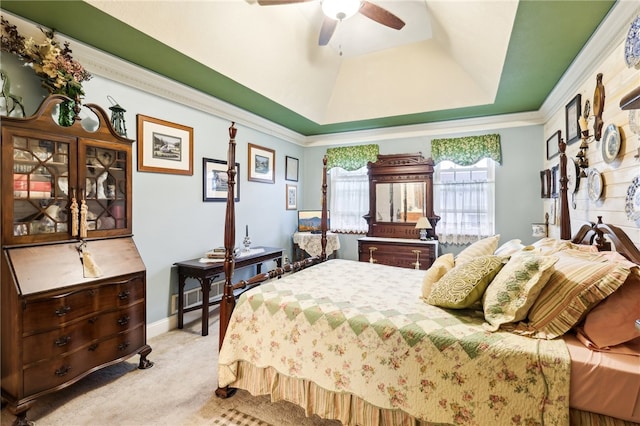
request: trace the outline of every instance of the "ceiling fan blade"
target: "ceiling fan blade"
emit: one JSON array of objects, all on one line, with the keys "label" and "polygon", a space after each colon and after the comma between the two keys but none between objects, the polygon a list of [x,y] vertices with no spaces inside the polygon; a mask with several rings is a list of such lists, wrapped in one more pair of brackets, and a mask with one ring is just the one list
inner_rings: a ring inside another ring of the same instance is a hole
[{"label": "ceiling fan blade", "polygon": [[313,0],[257,0],[257,3],[262,6],[282,5],[287,4],[303,3],[304,2],[315,1]]},{"label": "ceiling fan blade", "polygon": [[360,9],[359,8],[359,12],[368,18],[381,24],[394,29],[399,30],[405,26],[405,22],[387,10],[368,1],[364,0]]},{"label": "ceiling fan blade", "polygon": [[329,42],[331,38],[335,31],[338,21],[327,17],[325,17],[322,24],[319,36],[319,40],[318,42],[319,46],[326,46]]}]

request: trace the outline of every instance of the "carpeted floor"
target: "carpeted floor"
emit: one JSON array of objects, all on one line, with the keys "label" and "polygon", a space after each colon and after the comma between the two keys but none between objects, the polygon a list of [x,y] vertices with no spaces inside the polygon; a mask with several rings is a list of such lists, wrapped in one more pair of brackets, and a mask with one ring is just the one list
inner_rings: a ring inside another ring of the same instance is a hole
[{"label": "carpeted floor", "polygon": [[[217,315],[213,314],[210,319],[210,335],[204,337],[200,335],[200,320],[187,324],[184,330],[173,330],[148,341],[153,350],[148,358],[156,364],[148,370],[137,370],[138,355],[126,361],[97,371],[71,386],[38,399],[28,413],[28,418],[40,426],[115,425],[158,426],[195,425],[298,426],[337,426],[340,422],[323,420],[317,417],[306,418],[301,407],[285,402],[271,403],[267,396],[254,397],[244,391],[238,391],[232,398],[218,399],[214,393],[217,386],[217,370],[218,324]],[[3,406],[0,419],[2,425],[10,425],[16,418]]]}]

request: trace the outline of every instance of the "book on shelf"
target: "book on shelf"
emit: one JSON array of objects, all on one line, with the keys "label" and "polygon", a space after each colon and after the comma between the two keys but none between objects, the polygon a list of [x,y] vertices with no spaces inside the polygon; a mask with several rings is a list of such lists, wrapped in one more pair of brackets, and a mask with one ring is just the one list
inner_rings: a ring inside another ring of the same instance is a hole
[{"label": "book on shelf", "polygon": [[14,198],[30,198],[34,199],[41,198],[51,198],[51,192],[50,190],[46,191],[38,191],[30,190],[32,191],[20,190],[14,190]]},{"label": "book on shelf", "polygon": [[43,180],[41,181],[34,178],[27,179],[28,176],[23,174],[14,174],[14,184],[13,182],[14,191],[21,191],[42,192],[46,192],[50,193],[46,196],[50,196],[52,185],[51,180]]}]

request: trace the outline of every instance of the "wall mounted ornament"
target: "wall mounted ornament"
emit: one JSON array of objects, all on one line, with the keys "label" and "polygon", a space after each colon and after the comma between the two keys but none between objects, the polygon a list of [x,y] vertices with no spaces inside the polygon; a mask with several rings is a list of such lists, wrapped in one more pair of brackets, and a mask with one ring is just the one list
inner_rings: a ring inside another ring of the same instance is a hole
[{"label": "wall mounted ornament", "polygon": [[605,90],[604,86],[602,82],[603,74],[599,72],[596,77],[596,87],[594,93],[593,101],[594,117],[595,117],[594,124],[594,136],[596,141],[600,141],[601,137],[602,129],[604,123],[602,117],[605,101]]}]

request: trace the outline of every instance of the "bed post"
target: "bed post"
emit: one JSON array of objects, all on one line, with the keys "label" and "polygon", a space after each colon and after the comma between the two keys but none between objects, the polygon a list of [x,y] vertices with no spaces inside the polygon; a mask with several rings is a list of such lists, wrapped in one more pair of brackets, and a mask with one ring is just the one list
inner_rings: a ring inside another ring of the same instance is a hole
[{"label": "bed post", "polygon": [[569,209],[567,192],[568,188],[567,166],[566,149],[566,144],[562,138],[559,143],[560,159],[560,180],[559,178],[560,186],[560,239],[565,240],[571,240],[572,236],[571,233],[571,229]]},{"label": "bed post", "polygon": [[227,172],[228,178],[227,201],[226,210],[224,243],[225,251],[224,268],[225,279],[222,299],[220,306],[220,319],[219,348],[221,348],[232,311],[235,305],[235,298],[233,292],[232,278],[234,270],[235,227],[235,208],[234,197],[235,177],[236,173],[235,166],[235,136],[237,131],[233,121],[229,131],[230,139],[228,149],[228,168]]},{"label": "bed post", "polygon": [[321,250],[320,261],[323,262],[326,260],[326,249],[327,239],[326,235],[328,230],[327,197],[327,161],[328,159],[326,155],[323,158],[322,178],[321,195]]}]

